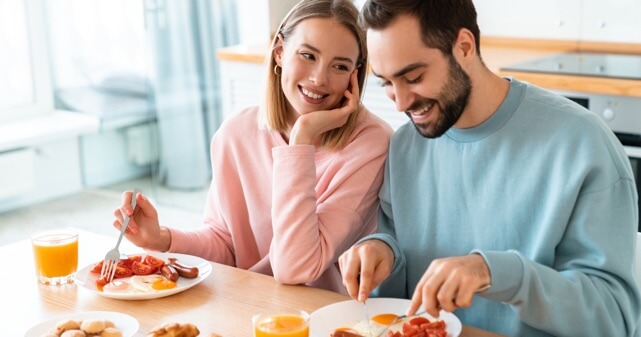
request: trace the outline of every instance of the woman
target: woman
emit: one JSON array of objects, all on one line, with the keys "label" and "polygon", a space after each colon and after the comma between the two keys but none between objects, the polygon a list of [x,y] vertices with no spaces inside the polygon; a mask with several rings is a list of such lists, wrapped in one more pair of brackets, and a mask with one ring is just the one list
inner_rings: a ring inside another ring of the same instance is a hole
[{"label": "woman", "polygon": [[[186,231],[160,226],[155,208],[140,194],[126,236],[131,242],[146,249],[191,254],[213,261],[274,276],[278,281],[288,284],[306,284],[345,293],[337,263],[338,256],[360,238],[374,231],[376,227],[379,189],[382,182],[382,170],[392,129],[386,123],[362,107],[359,101],[364,82],[367,57],[364,33],[357,24],[358,11],[350,0],[303,0],[294,7],[283,21],[272,43],[268,61],[266,98],[262,106],[245,109],[224,122],[213,138],[211,148],[213,177],[204,214],[206,226],[202,229]],[[122,205],[115,212],[114,226],[119,230],[125,213],[131,215],[131,192],[125,192]]]}]

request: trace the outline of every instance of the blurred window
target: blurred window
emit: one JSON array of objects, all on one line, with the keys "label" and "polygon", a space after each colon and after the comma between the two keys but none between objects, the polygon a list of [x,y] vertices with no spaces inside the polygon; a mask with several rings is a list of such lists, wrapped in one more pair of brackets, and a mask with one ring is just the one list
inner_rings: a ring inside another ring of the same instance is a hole
[{"label": "blurred window", "polygon": [[45,48],[46,44],[44,30],[42,24],[42,9],[40,0],[0,0],[0,52],[0,94],[0,122],[10,120],[28,117],[42,113],[52,108],[51,89]]},{"label": "blurred window", "polygon": [[84,86],[98,87],[115,85],[109,81],[115,78],[121,82],[129,77],[146,77],[147,68],[146,51],[147,47],[145,35],[144,9],[142,0],[55,0],[47,3],[47,16],[52,48],[51,58],[54,77],[54,85],[56,89]]}]

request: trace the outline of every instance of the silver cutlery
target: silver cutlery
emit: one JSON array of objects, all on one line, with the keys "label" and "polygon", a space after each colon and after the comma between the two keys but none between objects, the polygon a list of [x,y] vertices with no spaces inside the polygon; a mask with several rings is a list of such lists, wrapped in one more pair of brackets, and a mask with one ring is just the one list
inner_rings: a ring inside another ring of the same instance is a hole
[{"label": "silver cutlery", "polygon": [[366,301],[362,301],[365,315],[365,319],[367,323],[369,330],[369,335],[373,337],[374,335],[372,331],[372,328],[369,314],[368,313]]},{"label": "silver cutlery", "polygon": [[[114,248],[109,251],[106,255],[102,266],[101,271],[100,277],[104,279],[105,281],[110,282],[112,281],[115,274],[116,268],[120,260],[120,253],[118,249],[124,234],[128,226],[130,220],[129,216],[125,214],[120,234],[119,235],[118,240]],[[133,190],[131,205],[135,211],[136,203],[136,195],[141,191],[137,188]]]},{"label": "silver cutlery", "polygon": [[[412,315],[408,315],[404,314],[397,317],[383,329],[380,333],[375,336],[371,333],[371,325],[370,328],[370,335],[376,337],[380,337],[386,332],[394,325],[405,318],[412,317],[420,316],[426,313],[427,312],[423,310]],[[476,293],[481,293],[489,289],[491,285],[489,284],[488,284],[481,287],[474,292]]]}]

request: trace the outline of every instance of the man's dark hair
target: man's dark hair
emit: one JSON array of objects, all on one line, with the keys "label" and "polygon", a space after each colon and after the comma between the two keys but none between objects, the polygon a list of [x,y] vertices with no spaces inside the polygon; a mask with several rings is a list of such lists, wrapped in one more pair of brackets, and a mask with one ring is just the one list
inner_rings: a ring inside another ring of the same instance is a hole
[{"label": "man's dark hair", "polygon": [[386,27],[399,16],[406,15],[416,17],[421,27],[421,34],[423,42],[427,47],[439,49],[445,55],[452,55],[452,48],[461,28],[465,28],[471,31],[475,39],[477,54],[480,55],[480,32],[477,22],[477,14],[472,0],[369,0],[364,4],[360,18],[360,22],[363,28],[378,30]]}]

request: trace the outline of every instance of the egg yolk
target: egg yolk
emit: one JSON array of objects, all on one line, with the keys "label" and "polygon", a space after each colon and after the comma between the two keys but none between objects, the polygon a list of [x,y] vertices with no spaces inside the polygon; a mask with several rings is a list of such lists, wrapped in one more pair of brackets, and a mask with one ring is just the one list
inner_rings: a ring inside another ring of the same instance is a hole
[{"label": "egg yolk", "polygon": [[161,279],[153,282],[151,287],[155,290],[164,290],[171,289],[175,287],[176,287],[176,283],[172,281],[171,281],[164,278]]},{"label": "egg yolk", "polygon": [[387,325],[391,324],[394,320],[398,318],[398,316],[394,314],[380,314],[372,317],[371,320],[375,322],[383,325]]}]

